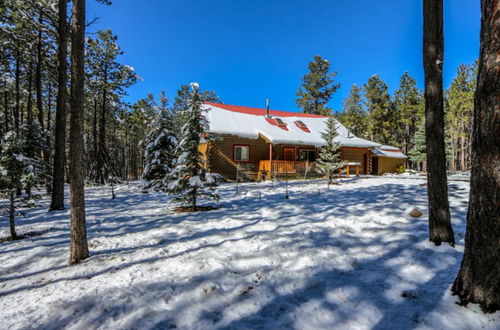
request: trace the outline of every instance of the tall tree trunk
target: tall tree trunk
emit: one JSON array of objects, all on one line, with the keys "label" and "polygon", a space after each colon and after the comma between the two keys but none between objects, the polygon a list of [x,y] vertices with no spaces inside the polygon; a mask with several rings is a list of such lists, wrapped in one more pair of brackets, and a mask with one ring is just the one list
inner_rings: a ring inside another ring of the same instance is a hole
[{"label": "tall tree trunk", "polygon": [[15,229],[15,193],[12,189],[9,193],[9,223],[11,238],[13,240],[17,239],[17,235]]},{"label": "tall tree trunk", "polygon": [[465,132],[461,135],[460,141],[461,155],[461,171],[465,171],[466,169],[466,165],[465,156],[466,156],[465,149],[466,151],[465,144],[465,137],[463,134],[465,134]]},{"label": "tall tree trunk", "polygon": [[[37,62],[35,75],[36,95],[37,110],[38,116],[38,122],[43,132],[45,127],[44,122],[43,106],[42,85],[42,68],[43,64],[42,49],[42,31],[43,17],[43,13],[44,12],[40,11],[39,16],[39,28],[37,42]],[[48,148],[42,151],[42,156],[45,163],[48,167],[50,157]],[[48,175],[45,182],[46,190],[47,194],[51,193],[52,186]],[[46,140],[48,143],[48,135],[46,135]]]},{"label": "tall tree trunk", "polygon": [[456,162],[455,153],[456,155],[455,146],[455,140],[452,132],[451,137],[451,150],[452,158],[450,161],[450,170],[453,172],[457,171],[456,170]]},{"label": "tall tree trunk", "polygon": [[72,59],[71,82],[71,91],[70,108],[71,112],[70,125],[70,151],[69,155],[71,204],[71,235],[69,264],[78,263],[89,256],[86,231],[84,187],[84,181],[82,168],[83,164],[83,151],[84,144],[82,127],[83,122],[84,90],[84,61],[85,7],[85,0],[73,0],[73,16],[71,40],[71,55]]},{"label": "tall tree trunk", "polygon": [[7,89],[4,93],[4,126],[5,132],[8,132],[10,127],[9,124],[9,95],[7,91]]},{"label": "tall tree trunk", "polygon": [[27,99],[27,120],[28,126],[32,124],[33,117],[33,113],[32,90],[32,74],[33,62],[31,62],[30,65],[28,72],[28,89],[27,94],[28,92]]},{"label": "tall tree trunk", "polygon": [[458,295],[464,305],[468,303],[479,303],[484,313],[492,313],[500,309],[500,177],[500,120],[500,109],[498,103],[500,96],[500,68],[498,64],[498,55],[500,51],[500,2],[496,0],[481,0],[481,7],[482,15],[479,66],[477,86],[474,99],[471,188],[470,192],[464,255],[460,270],[452,288],[453,293]]},{"label": "tall tree trunk", "polygon": [[97,119],[98,107],[97,96],[94,100],[93,127],[93,153],[92,160],[95,161],[98,151],[98,142]]},{"label": "tall tree trunk", "polygon": [[[103,164],[106,164],[107,151],[106,150],[106,114],[107,92],[106,87],[104,87],[102,93],[103,93],[102,100],[101,120],[100,124],[99,135],[99,139],[98,166],[97,170],[99,175],[98,178],[98,183],[105,185],[106,176],[106,171]],[[108,77],[107,76],[108,73],[106,64],[105,63],[103,81],[103,85],[106,85]]]},{"label": "tall tree trunk", "polygon": [[43,14],[44,13],[40,12],[39,19],[39,25],[40,25],[38,33],[37,42],[37,60],[35,76],[36,92],[36,99],[38,115],[38,120],[40,125],[43,130],[44,128],[44,123],[42,91],[42,67],[43,63],[42,54],[42,32]]},{"label": "tall tree trunk", "polygon": [[15,81],[15,88],[16,92],[15,101],[14,122],[16,131],[19,135],[20,119],[20,57],[19,44],[17,44],[16,57]]},{"label": "tall tree trunk", "polygon": [[443,5],[442,0],[424,0],[423,14],[424,18],[424,26],[423,57],[425,77],[425,120],[427,159],[427,168],[429,223],[429,239],[437,245],[447,242],[454,246],[454,237],[450,218],[447,183],[445,146],[444,135],[444,114],[443,103],[442,70],[444,50],[443,25]]},{"label": "tall tree trunk", "polygon": [[[30,66],[28,72],[28,85],[27,106],[27,123],[28,129],[27,134],[29,135],[31,132],[32,127],[33,123],[33,115],[32,88],[32,79],[33,73],[32,75],[33,67],[33,62],[30,62]],[[28,197],[32,197],[31,184],[27,184],[25,189],[28,196]],[[35,156],[33,155],[28,155],[31,156]]]},{"label": "tall tree trunk", "polygon": [[64,210],[64,184],[66,156],[65,147],[66,149],[66,118],[67,96],[67,53],[68,37],[67,14],[67,0],[59,0],[58,17],[59,17],[58,28],[58,87],[56,105],[55,146],[53,166],[53,182],[51,203],[50,210]]},{"label": "tall tree trunk", "polygon": [[52,88],[50,84],[48,86],[47,106],[47,121],[46,125],[47,129],[47,145],[49,148],[50,150],[51,142],[51,138],[50,140],[51,135],[50,133],[51,129],[52,111],[52,101],[51,103],[52,97]]}]

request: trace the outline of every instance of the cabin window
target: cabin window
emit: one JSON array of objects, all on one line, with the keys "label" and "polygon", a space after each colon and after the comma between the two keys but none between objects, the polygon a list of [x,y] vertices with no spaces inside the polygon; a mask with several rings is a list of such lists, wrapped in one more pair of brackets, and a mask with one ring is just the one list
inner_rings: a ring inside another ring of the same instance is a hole
[{"label": "cabin window", "polygon": [[249,157],[250,147],[247,145],[234,145],[234,155],[233,157],[234,161],[249,161]]},{"label": "cabin window", "polygon": [[307,161],[314,162],[316,159],[316,150],[312,149],[300,149],[299,152],[299,160],[302,161]]}]

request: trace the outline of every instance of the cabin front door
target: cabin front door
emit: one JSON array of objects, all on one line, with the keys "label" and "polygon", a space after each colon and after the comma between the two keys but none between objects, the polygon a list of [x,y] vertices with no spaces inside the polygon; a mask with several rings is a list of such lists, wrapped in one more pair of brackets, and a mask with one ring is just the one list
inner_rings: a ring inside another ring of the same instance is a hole
[{"label": "cabin front door", "polygon": [[291,147],[285,147],[284,150],[284,160],[287,161],[294,161],[295,159],[295,148]]}]

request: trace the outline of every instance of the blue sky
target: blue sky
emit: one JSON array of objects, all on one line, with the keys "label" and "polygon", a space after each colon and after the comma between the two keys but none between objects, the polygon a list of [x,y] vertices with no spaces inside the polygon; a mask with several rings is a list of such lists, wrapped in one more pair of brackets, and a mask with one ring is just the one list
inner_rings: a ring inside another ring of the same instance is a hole
[{"label": "blue sky", "polygon": [[[133,102],[151,92],[157,95],[163,88],[172,101],[179,84],[198,81],[202,89],[214,90],[226,104],[265,107],[265,98],[271,98],[271,108],[292,111],[297,110],[295,93],[311,59],[318,54],[331,61],[333,70],[338,72],[336,79],[342,85],[329,104],[338,111],[353,84],[363,85],[372,74],[378,74],[389,86],[391,92],[398,87],[400,77],[406,69],[415,78],[419,86],[423,87],[422,48],[422,0],[300,0],[141,0],[114,0],[112,6],[105,6],[91,0],[87,4],[87,20],[100,16],[99,22],[88,28],[88,32],[109,28],[119,37],[118,42],[124,52],[120,62],[133,66],[143,79],[129,89],[128,101]],[[472,62],[479,56],[480,0],[444,0],[445,43],[444,84],[448,86],[459,64]]]}]

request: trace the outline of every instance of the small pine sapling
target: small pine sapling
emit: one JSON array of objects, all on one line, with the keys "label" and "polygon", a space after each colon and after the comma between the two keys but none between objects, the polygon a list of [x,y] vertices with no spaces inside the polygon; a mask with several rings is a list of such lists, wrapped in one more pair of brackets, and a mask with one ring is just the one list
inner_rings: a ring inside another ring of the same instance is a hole
[{"label": "small pine sapling", "polygon": [[341,171],[344,165],[340,158],[340,144],[334,140],[338,135],[336,127],[336,121],[332,115],[326,120],[326,130],[320,134],[327,144],[321,148],[317,162],[317,170],[328,178],[328,185],[334,183],[333,180],[334,174]]},{"label": "small pine sapling", "polygon": [[202,101],[199,92],[199,87],[197,83],[191,83],[192,93],[191,91],[188,101],[188,109],[186,113],[186,122],[182,128],[180,142],[178,146],[178,156],[175,167],[167,177],[168,185],[167,190],[169,194],[174,195],[173,201],[182,203],[191,207],[193,211],[197,211],[197,201],[198,197],[206,197],[214,199],[218,201],[219,195],[215,192],[221,177],[219,174],[208,173],[204,166],[204,160],[201,153],[198,148],[200,144],[202,136],[207,130],[207,123],[202,110]]}]

